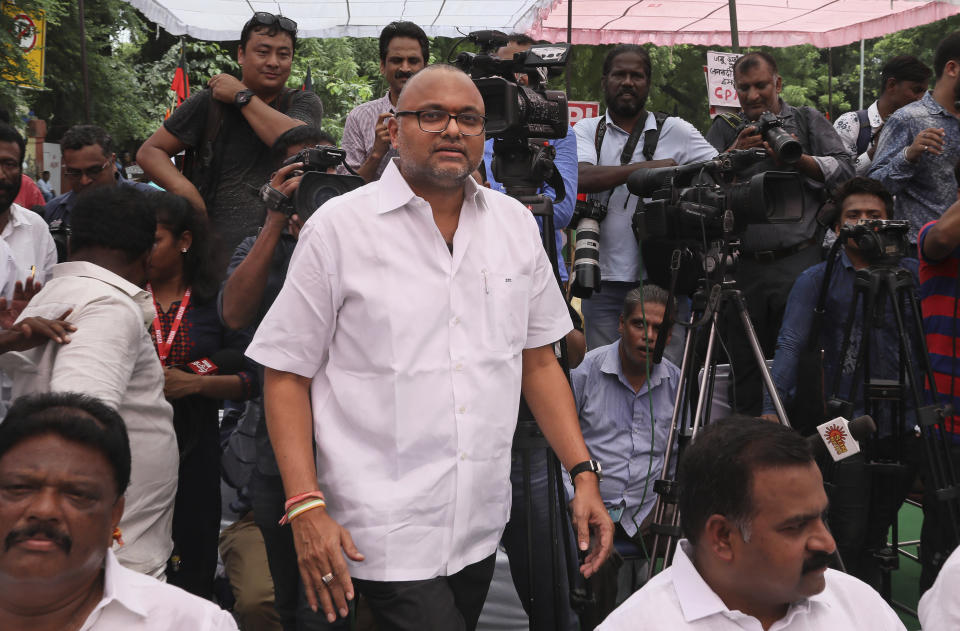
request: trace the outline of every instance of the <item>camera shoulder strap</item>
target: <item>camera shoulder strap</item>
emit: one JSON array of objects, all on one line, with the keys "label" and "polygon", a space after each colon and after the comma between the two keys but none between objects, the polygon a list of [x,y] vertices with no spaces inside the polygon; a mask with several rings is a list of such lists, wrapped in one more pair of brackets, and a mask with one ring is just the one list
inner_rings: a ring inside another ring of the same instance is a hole
[{"label": "camera shoulder strap", "polygon": [[[644,126],[640,121],[646,121],[646,110],[641,110],[641,113],[624,147],[620,157],[620,166],[629,164],[637,145]],[[599,121],[595,135],[595,145],[599,163],[599,158],[602,145],[606,130],[606,116],[603,116]],[[656,132],[659,137],[659,125]]]},{"label": "camera shoulder strap", "polygon": [[872,135],[872,127],[869,120],[868,110],[863,109],[856,112],[859,124],[859,132],[856,143],[857,156],[861,155],[868,149]]},{"label": "camera shoulder strap", "polygon": [[655,128],[646,131],[644,135],[644,141],[643,154],[647,161],[651,161],[656,150],[659,139],[660,133],[664,123],[668,116],[665,112],[654,111],[655,121]]}]

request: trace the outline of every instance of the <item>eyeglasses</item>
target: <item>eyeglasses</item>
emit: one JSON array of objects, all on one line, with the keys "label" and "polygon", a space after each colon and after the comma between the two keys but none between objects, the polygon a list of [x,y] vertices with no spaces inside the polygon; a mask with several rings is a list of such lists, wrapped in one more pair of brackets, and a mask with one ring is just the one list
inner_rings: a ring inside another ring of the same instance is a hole
[{"label": "eyeglasses", "polygon": [[108,159],[102,165],[94,166],[83,169],[64,168],[64,175],[69,178],[74,179],[81,179],[83,175],[92,180],[101,174],[110,164],[112,160]]},{"label": "eyeglasses", "polygon": [[395,116],[412,115],[417,115],[419,128],[423,131],[429,133],[441,133],[446,130],[451,119],[455,120],[461,133],[466,136],[477,136],[482,134],[485,128],[486,116],[470,112],[466,112],[454,115],[442,110],[418,110],[416,111],[396,111]]},{"label": "eyeglasses", "polygon": [[252,21],[256,24],[269,27],[277,23],[282,30],[295,34],[297,31],[297,23],[290,19],[279,15],[275,15],[268,12],[255,12],[253,16]]}]

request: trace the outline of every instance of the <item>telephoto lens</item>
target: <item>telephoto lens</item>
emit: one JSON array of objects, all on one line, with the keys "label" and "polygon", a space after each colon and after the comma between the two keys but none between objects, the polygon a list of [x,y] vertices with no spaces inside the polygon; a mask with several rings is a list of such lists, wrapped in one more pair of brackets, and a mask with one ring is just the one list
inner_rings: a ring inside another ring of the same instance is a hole
[{"label": "telephoto lens", "polygon": [[599,264],[600,228],[600,223],[606,215],[606,207],[596,200],[578,200],[573,218],[576,222],[576,238],[571,293],[575,296],[581,298],[589,298],[593,292],[599,290],[601,279]]}]

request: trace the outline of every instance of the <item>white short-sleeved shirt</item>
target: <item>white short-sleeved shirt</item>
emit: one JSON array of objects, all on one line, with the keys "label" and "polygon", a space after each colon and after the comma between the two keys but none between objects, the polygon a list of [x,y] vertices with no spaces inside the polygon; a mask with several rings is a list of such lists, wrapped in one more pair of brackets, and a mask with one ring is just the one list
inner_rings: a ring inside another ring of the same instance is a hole
[{"label": "white short-sleeved shirt", "polygon": [[312,216],[301,233],[284,286],[246,353],[264,366],[312,378],[311,394],[319,479],[331,516],[348,529],[366,561],[351,564],[351,575],[372,581],[420,580],[453,573],[494,553],[510,508],[510,451],[519,402],[522,349],[552,344],[573,328],[532,214],[515,200],[466,180],[465,195],[451,254],[433,219],[430,205],[413,193],[392,161],[380,180],[329,201]]},{"label": "white short-sleeved shirt", "polygon": [[[691,547],[686,539],[680,541],[672,565],[657,575],[615,610],[597,627],[597,631],[681,631],[686,629],[708,631],[764,631],[759,620],[738,610],[731,611],[703,579],[689,558]],[[791,604],[785,616],[770,627],[769,631],[819,631],[836,630],[907,631],[897,615],[870,586],[851,576],[828,568],[825,575],[826,587],[821,593]]]},{"label": "white short-sleeved shirt", "polygon": [[960,589],[960,548],[957,548],[949,557],[942,567],[932,587],[924,593],[919,602],[918,615],[923,631],[955,631],[960,628],[960,599],[957,594]]},{"label": "white short-sleeved shirt", "polygon": [[56,246],[50,233],[48,226],[41,215],[13,203],[10,208],[10,217],[0,236],[10,246],[19,271],[17,280],[24,281],[35,271],[35,278],[42,283],[50,279],[53,267],[57,262]]},{"label": "white short-sleeved shirt", "polygon": [[55,265],[53,277],[31,301],[21,315],[57,318],[68,309],[73,309],[66,319],[77,326],[69,344],[59,345],[52,341],[27,351],[0,355],[0,365],[13,379],[13,397],[40,392],[78,392],[97,397],[117,411],[123,419],[129,436],[132,460],[131,481],[125,496],[125,509],[120,524],[126,544],[116,553],[124,566],[152,576],[163,576],[172,548],[172,514],[177,485],[179,459],[171,405],[163,396],[163,369],[146,328],[153,318],[153,301],[149,293],[106,269],[92,263],[76,261]]},{"label": "white short-sleeved shirt", "polygon": [[[632,230],[632,218],[639,199],[629,193],[625,183],[610,191],[588,195],[607,205],[607,215],[600,225],[600,268],[603,281],[633,282],[644,277],[638,245]],[[595,117],[582,120],[573,127],[577,137],[579,162],[603,166],[620,166],[620,157],[630,134],[615,124],[607,112],[603,117]],[[678,117],[668,117],[663,123],[653,160],[673,159],[678,165],[710,159],[717,155],[717,150],[705,140],[698,130],[689,123]],[[629,163],[646,161],[643,153],[645,136],[641,135]],[[601,118],[606,118],[606,128],[599,157],[596,148],[596,133]],[[655,114],[650,111],[642,131],[656,129]]]},{"label": "white short-sleeved shirt", "polygon": [[209,601],[191,594],[181,589],[125,568],[120,565],[112,551],[108,550],[105,560],[103,597],[81,626],[80,631],[234,631],[238,628],[231,614]]}]

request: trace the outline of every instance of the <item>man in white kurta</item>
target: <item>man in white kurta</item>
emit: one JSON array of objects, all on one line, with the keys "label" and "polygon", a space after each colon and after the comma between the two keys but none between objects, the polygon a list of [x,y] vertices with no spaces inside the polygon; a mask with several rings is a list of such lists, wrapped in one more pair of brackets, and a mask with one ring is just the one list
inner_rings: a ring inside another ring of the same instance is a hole
[{"label": "man in white kurta", "polygon": [[[328,506],[303,513],[291,521],[301,567],[307,575],[308,600],[322,604],[331,621],[352,595],[351,574],[368,597],[378,619],[394,628],[474,628],[492,573],[492,558],[510,508],[510,452],[521,387],[547,438],[568,470],[590,459],[578,427],[572,396],[554,355],[553,343],[571,329],[568,313],[531,213],[515,200],[476,185],[470,176],[483,156],[483,101],[467,76],[454,68],[440,67],[414,76],[402,92],[391,134],[400,154],[378,181],[330,201],[313,215],[303,229],[283,288],[246,354],[267,367],[265,385],[267,421],[288,497],[320,488]],[[577,495],[572,506],[582,548],[586,550],[588,524],[601,539],[583,568],[590,575],[607,555],[612,527],[600,500],[594,472],[575,475]],[[311,426],[316,445],[315,472],[308,431]],[[422,586],[398,595],[397,584]]]}]

